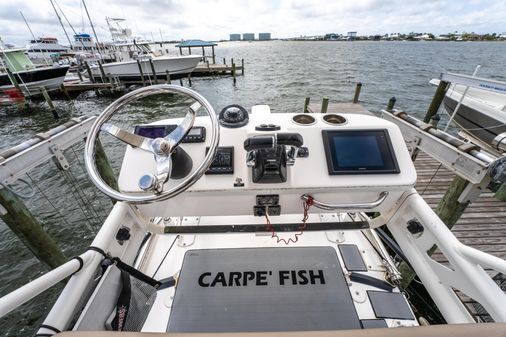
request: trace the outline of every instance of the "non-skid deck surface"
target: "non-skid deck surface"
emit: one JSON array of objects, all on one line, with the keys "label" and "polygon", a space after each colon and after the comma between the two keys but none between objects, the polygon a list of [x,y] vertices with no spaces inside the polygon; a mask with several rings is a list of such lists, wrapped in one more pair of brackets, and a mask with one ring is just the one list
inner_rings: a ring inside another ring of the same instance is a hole
[{"label": "non-skid deck surface", "polygon": [[361,326],[349,290],[334,249],[329,247],[298,247],[294,248],[258,248],[191,250],[186,253],[167,329],[170,332],[219,332],[248,331],[252,332],[281,331],[361,329]]},{"label": "non-skid deck surface", "polygon": [[[463,214],[451,230],[455,236],[463,243],[469,246],[496,256],[506,260],[506,202],[502,202],[494,198],[494,194],[489,191],[483,194],[474,202],[468,206]],[[434,210],[443,197],[450,184],[455,176],[455,174],[447,169],[437,161],[421,151],[414,163],[416,168],[418,177],[416,188],[418,192]],[[471,299],[464,294],[457,292],[459,296],[473,314],[478,315]],[[444,264],[448,261],[438,250],[432,256],[435,260]],[[488,271],[492,277],[497,273],[493,271]]]}]

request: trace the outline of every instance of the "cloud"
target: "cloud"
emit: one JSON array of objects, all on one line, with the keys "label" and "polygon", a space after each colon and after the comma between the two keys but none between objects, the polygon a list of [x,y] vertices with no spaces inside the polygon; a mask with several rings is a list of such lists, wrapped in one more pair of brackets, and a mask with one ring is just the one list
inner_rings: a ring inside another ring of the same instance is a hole
[{"label": "cloud", "polygon": [[[133,30],[135,35],[159,38],[161,29],[164,39],[200,38],[212,40],[227,39],[230,33],[259,32],[271,32],[274,37],[290,37],[302,35],[318,35],[330,32],[343,33],[354,31],[364,35],[383,33],[420,31],[424,32],[443,33],[458,30],[501,33],[505,30],[506,0],[464,0],[457,2],[449,0],[412,0],[408,2],[404,0],[275,0],[110,0],[106,2],[99,0],[85,0],[101,42],[111,39],[104,17],[121,17],[127,19],[126,25]],[[22,45],[31,37],[18,12],[22,10],[36,36],[51,35],[58,37],[62,41],[66,40],[49,0],[39,0],[36,7],[33,0],[20,0],[15,3],[10,0],[0,0],[0,34],[4,41]],[[85,31],[91,33],[91,29],[79,0],[56,0],[64,12],[76,31]],[[66,25],[69,32],[73,31]]]}]

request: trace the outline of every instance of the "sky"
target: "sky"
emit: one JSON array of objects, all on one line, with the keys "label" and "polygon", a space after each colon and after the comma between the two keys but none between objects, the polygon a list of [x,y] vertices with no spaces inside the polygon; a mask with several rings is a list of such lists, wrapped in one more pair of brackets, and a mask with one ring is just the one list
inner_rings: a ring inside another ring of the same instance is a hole
[{"label": "sky", "polygon": [[[359,35],[383,34],[388,33],[430,32],[437,34],[452,32],[501,33],[506,32],[506,0],[85,0],[99,39],[106,42],[111,40],[105,19],[106,16],[126,19],[124,25],[133,30],[134,35],[151,40],[170,40],[193,39],[215,40],[228,39],[231,33],[251,33],[270,32],[273,38],[279,38],[318,35],[329,33],[345,34],[349,31],[357,31]],[[59,38],[60,42],[66,43],[65,36],[49,0],[0,0],[0,36],[4,42],[22,46],[31,38],[30,32],[23,21],[20,11],[24,14],[35,36],[51,36]],[[92,32],[80,0],[54,0],[65,14],[76,32]],[[62,16],[67,31],[73,31]]]}]

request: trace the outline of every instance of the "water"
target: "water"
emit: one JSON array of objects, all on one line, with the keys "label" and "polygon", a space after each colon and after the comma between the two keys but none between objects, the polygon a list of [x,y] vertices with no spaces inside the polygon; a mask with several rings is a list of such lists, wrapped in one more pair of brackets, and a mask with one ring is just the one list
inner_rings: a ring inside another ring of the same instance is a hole
[{"label": "water", "polygon": [[[397,101],[396,107],[422,118],[436,89],[427,83],[444,71],[471,74],[478,63],[482,65],[479,75],[506,81],[506,43],[468,42],[298,42],[270,41],[249,43],[239,42],[220,43],[217,49],[217,62],[221,62],[223,57],[236,60],[245,59],[245,76],[239,76],[235,88],[231,78],[196,78],[192,80],[194,89],[205,96],[217,111],[229,104],[240,104],[249,109],[254,104],[269,104],[273,112],[301,112],[305,96],[310,96],[313,102],[320,102],[325,95],[332,101],[351,101],[356,82],[363,82],[361,102],[374,113],[385,107],[390,97],[395,96]],[[29,173],[38,188],[35,197],[26,202],[68,257],[78,255],[90,243],[100,224],[110,209],[112,203],[93,187],[87,179],[82,166],[82,143],[64,153],[72,163],[71,173],[64,175],[51,163],[42,165]],[[76,116],[91,115],[101,112],[114,98],[108,97],[98,98],[92,92],[81,94],[78,99],[70,101],[55,100],[61,119],[55,121],[43,102],[34,103],[32,112],[22,113],[12,109],[0,108],[0,149],[5,149]],[[4,295],[47,271],[11,232],[4,223],[0,223],[0,295]],[[37,298],[0,320],[0,335],[15,336],[30,336],[35,327],[40,324],[62,286]],[[172,115],[185,102],[159,98],[130,106],[121,119],[115,119],[121,125],[140,123]],[[106,145],[116,171],[121,163],[122,146],[106,138]],[[78,186],[85,192],[81,194],[72,193],[72,186]],[[82,204],[92,204],[94,212],[83,209]],[[27,190],[19,184],[18,188]]]}]

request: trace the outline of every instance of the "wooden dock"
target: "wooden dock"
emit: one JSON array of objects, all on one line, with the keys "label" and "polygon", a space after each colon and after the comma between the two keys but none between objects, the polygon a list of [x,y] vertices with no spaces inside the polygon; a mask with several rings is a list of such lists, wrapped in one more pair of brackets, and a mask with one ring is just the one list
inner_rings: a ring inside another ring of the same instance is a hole
[{"label": "wooden dock", "polygon": [[234,68],[232,65],[225,64],[199,63],[199,65],[195,68],[191,74],[192,77],[197,77],[213,75],[229,75],[234,76],[233,72],[235,71],[237,76],[238,72],[239,73],[243,74],[244,70],[243,62],[240,64],[236,64]]},{"label": "wooden dock", "polygon": [[[494,194],[490,191],[486,191],[474,202],[468,206],[461,217],[453,227],[452,231],[461,242],[472,247],[491,254],[506,260],[506,202],[502,202],[494,198]],[[414,162],[418,176],[416,188],[419,193],[430,206],[434,209],[442,198],[449,186],[455,175],[455,174],[447,169],[434,159],[421,151]],[[442,262],[446,262],[445,258],[440,252],[436,251],[432,256],[436,261]]]},{"label": "wooden dock", "polygon": [[[474,202],[469,205],[452,229],[453,233],[462,243],[479,250],[506,260],[506,202],[498,201],[492,192],[486,191]],[[420,152],[417,158],[414,162],[418,177],[416,187],[418,192],[434,210],[456,175],[427,154]],[[458,296],[475,318],[487,322],[490,317],[477,309],[481,306],[461,292],[456,291]],[[436,250],[431,258],[444,265],[448,265],[448,261],[440,251]],[[498,273],[490,270],[486,270],[492,278]]]}]

